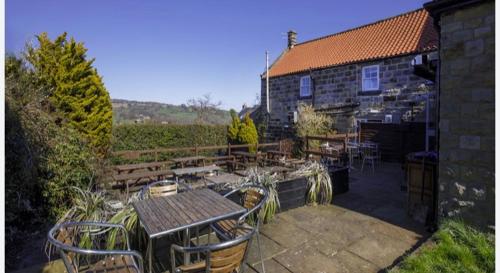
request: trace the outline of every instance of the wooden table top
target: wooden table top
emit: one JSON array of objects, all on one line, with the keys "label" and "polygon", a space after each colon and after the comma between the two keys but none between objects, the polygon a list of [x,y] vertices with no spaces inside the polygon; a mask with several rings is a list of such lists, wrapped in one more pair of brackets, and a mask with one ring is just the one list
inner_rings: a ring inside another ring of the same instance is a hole
[{"label": "wooden table top", "polygon": [[192,156],[190,157],[185,157],[172,159],[173,162],[178,163],[192,161],[205,159],[207,157],[203,156]]},{"label": "wooden table top", "polygon": [[152,167],[160,167],[169,163],[171,162],[169,161],[165,161],[161,162],[150,162],[146,163],[130,164],[120,165],[114,166],[115,169],[119,171],[127,171],[131,170],[144,169]]},{"label": "wooden table top", "polygon": [[192,190],[174,195],[154,198],[139,201],[132,204],[138,215],[140,221],[151,239],[157,237],[170,233],[188,228],[205,224],[217,221],[245,213],[245,208],[209,189]]},{"label": "wooden table top", "polygon": [[275,150],[271,150],[266,152],[269,154],[280,155],[289,155],[292,153],[288,152],[281,151]]},{"label": "wooden table top", "polygon": [[192,167],[186,168],[172,169],[171,172],[178,176],[183,175],[200,173],[204,173],[221,170],[221,168],[217,166],[212,165],[212,166]]},{"label": "wooden table top", "polygon": [[113,175],[113,180],[116,181],[120,181],[135,180],[143,178],[153,177],[171,175],[173,174],[172,170],[159,170],[157,171],[151,171],[139,172],[129,173],[119,174]]},{"label": "wooden table top", "polygon": [[234,183],[238,182],[241,178],[241,176],[229,173],[223,173],[225,174],[214,175],[216,176],[207,177],[204,179],[215,184],[219,184]]},{"label": "wooden table top", "polygon": [[271,166],[267,167],[264,167],[263,169],[269,172],[290,172],[294,171],[294,169],[282,166]]}]

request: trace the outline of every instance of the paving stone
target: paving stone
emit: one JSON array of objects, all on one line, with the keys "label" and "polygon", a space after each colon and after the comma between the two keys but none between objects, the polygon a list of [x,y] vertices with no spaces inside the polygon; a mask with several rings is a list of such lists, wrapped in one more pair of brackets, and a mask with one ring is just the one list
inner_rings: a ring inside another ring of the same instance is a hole
[{"label": "paving stone", "polygon": [[338,272],[353,273],[372,273],[379,272],[381,269],[374,264],[348,251],[341,251],[331,259],[337,264]]},{"label": "paving stone", "polygon": [[312,246],[306,243],[297,247],[288,250],[284,253],[279,255],[274,258],[281,264],[283,265],[291,271],[295,273],[332,273],[343,272],[338,270],[338,265],[330,258],[329,258],[318,251]]},{"label": "paving stone", "polygon": [[289,248],[305,243],[308,239],[312,237],[312,233],[308,232],[308,231],[298,227],[292,223],[278,218],[270,223],[266,224],[261,227],[261,233],[275,241],[279,244],[284,247]]},{"label": "paving stone", "polygon": [[[286,251],[286,249],[278,244],[274,241],[265,236],[261,235],[260,237],[262,254],[263,260],[267,260],[277,255]],[[255,236],[252,241],[250,249],[248,254],[247,261],[249,264],[253,265],[260,262],[260,257],[258,249],[257,239]]]},{"label": "paving stone", "polygon": [[[265,260],[264,263],[265,271],[271,273],[292,273],[288,269],[280,264],[275,260],[273,259],[268,259],[270,260]],[[262,272],[262,268],[260,263],[257,263],[249,268],[249,272]]]},{"label": "paving stone", "polygon": [[402,240],[397,240],[383,234],[373,233],[364,237],[347,248],[347,250],[373,263],[382,268],[385,268],[389,266],[398,258],[403,255],[407,250],[411,249],[412,245]]},{"label": "paving stone", "polygon": [[366,228],[372,233],[379,233],[384,234],[396,240],[400,239],[405,241],[410,244],[416,244],[420,241],[425,239],[429,237],[430,233],[426,232],[423,228],[413,228],[416,230],[411,230],[385,222],[378,222],[380,223],[375,223]]}]

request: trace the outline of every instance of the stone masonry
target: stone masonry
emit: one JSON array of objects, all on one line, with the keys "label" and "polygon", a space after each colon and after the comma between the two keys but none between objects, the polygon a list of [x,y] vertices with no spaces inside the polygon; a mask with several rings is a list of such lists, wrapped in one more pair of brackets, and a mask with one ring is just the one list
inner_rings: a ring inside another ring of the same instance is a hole
[{"label": "stone masonry", "polygon": [[[292,126],[289,121],[289,113],[295,111],[300,103],[312,104],[316,109],[320,109],[332,107],[339,107],[343,113],[335,115],[336,127],[338,131],[344,132],[351,126],[348,122],[352,116],[361,116],[373,110],[377,110],[380,112],[393,114],[395,119],[401,118],[410,108],[410,102],[422,102],[421,94],[426,93],[419,88],[424,83],[432,93],[435,88],[431,82],[414,74],[411,62],[416,55],[406,55],[397,57],[314,70],[313,71],[270,78],[270,121],[268,127],[268,134],[273,138],[280,138],[284,131],[288,131]],[[376,64],[380,65],[380,90],[374,91],[362,91],[362,67]],[[310,75],[314,83],[313,87],[312,96],[304,98],[300,97],[300,77]],[[261,82],[261,109],[266,110],[266,82],[264,77]]]},{"label": "stone masonry", "polygon": [[495,204],[495,172],[494,168],[495,146],[495,86],[494,63],[495,59],[494,8],[494,1],[477,1],[478,3],[457,9],[445,11],[440,14],[440,57],[441,61],[440,96],[439,148],[440,152],[439,167],[439,204],[441,215],[460,218],[484,228],[495,224],[494,210]]}]

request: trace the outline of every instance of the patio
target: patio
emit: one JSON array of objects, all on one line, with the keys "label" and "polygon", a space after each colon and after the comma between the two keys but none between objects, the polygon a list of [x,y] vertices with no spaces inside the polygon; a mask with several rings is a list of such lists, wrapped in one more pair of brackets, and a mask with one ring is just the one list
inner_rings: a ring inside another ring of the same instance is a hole
[{"label": "patio", "polygon": [[[334,205],[301,207],[277,214],[273,222],[261,226],[261,240],[266,272],[275,273],[287,272],[302,273],[327,272],[378,272],[395,264],[402,255],[415,248],[430,236],[423,226],[406,216],[406,193],[400,190],[400,182],[403,177],[403,172],[399,164],[383,163],[377,166],[376,173],[372,174],[370,170],[366,170],[362,173],[358,170],[353,170],[350,175],[350,191],[334,197]],[[40,265],[23,269],[18,272],[65,272],[61,260],[56,260],[42,269]],[[254,240],[247,261],[250,266],[246,272],[261,272],[256,240]]]},{"label": "patio", "polygon": [[[278,214],[273,222],[262,226],[261,230],[266,272],[292,272],[296,273],[333,272],[378,272],[396,263],[400,257],[423,242],[430,234],[418,223],[406,216],[406,194],[400,190],[400,184],[403,174],[399,164],[382,163],[374,174],[367,170],[363,173],[357,170],[351,172],[350,192],[334,197],[334,205],[329,206],[301,207]],[[248,262],[252,267],[250,272],[260,272],[260,265],[255,243],[249,256]]]}]

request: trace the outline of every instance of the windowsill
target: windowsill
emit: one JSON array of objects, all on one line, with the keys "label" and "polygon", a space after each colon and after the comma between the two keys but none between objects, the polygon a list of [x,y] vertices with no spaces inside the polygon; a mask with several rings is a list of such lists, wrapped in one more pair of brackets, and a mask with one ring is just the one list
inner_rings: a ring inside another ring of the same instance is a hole
[{"label": "windowsill", "polygon": [[301,100],[312,99],[312,95],[308,95],[310,96],[299,96],[299,100]]},{"label": "windowsill", "polygon": [[382,91],[380,90],[371,90],[369,91],[360,91],[358,92],[358,96],[369,96],[378,95],[382,93]]}]

